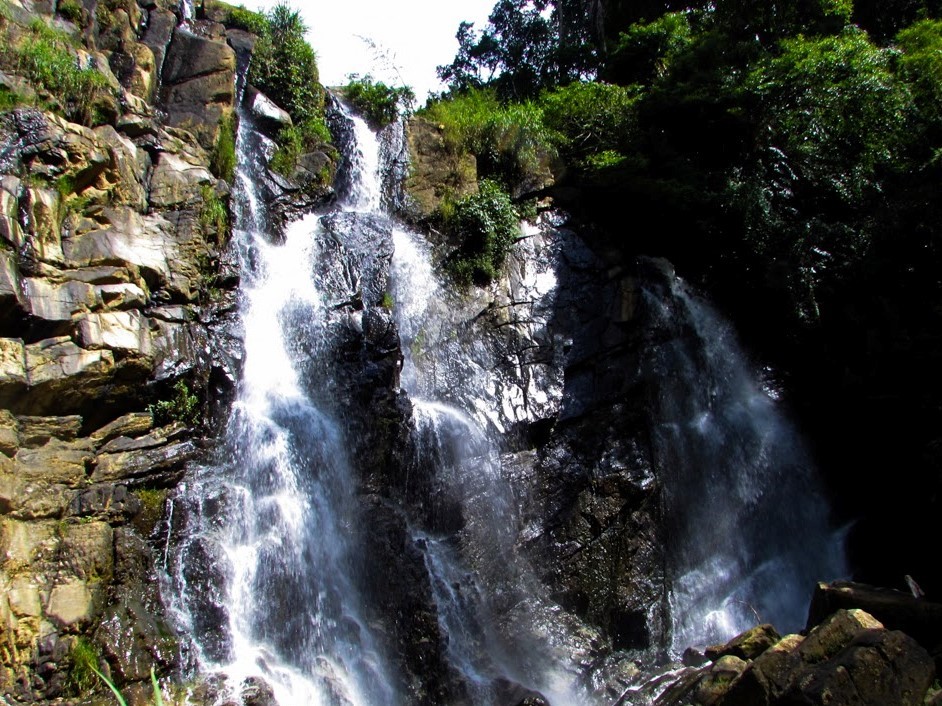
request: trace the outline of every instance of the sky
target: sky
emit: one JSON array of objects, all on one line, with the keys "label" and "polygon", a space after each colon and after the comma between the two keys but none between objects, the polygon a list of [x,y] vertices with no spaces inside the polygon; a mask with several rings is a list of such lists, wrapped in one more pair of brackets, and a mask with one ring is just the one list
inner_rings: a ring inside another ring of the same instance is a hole
[{"label": "sky", "polygon": [[[321,83],[328,86],[346,84],[350,73],[368,74],[389,84],[411,86],[416,93],[419,106],[423,105],[428,92],[442,90],[435,73],[436,66],[451,63],[459,46],[455,36],[461,21],[472,21],[478,29],[483,28],[496,0],[331,0],[320,2],[308,0],[286,0],[289,6],[300,10],[309,29],[308,40],[317,53]],[[247,0],[245,7],[255,10],[267,10],[276,4],[278,0]]]}]

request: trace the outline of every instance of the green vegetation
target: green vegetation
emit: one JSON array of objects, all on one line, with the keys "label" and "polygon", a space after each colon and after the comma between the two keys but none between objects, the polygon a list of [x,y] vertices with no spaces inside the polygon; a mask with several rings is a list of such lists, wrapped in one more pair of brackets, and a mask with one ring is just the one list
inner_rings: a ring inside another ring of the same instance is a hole
[{"label": "green vegetation", "polygon": [[199,215],[200,224],[205,234],[214,234],[218,245],[222,245],[226,240],[228,228],[228,208],[226,203],[216,192],[214,186],[206,184],[201,189],[202,204]]},{"label": "green vegetation", "polygon": [[440,215],[441,224],[445,232],[460,242],[449,262],[449,269],[455,280],[461,285],[486,285],[498,276],[506,257],[519,234],[519,215],[508,194],[497,182],[484,180],[480,183],[478,193],[470,195],[444,207]]},{"label": "green vegetation", "polygon": [[231,184],[233,180],[236,166],[236,126],[234,113],[227,113],[220,119],[218,136],[211,155],[210,168],[213,174]]},{"label": "green vegetation", "polygon": [[222,3],[214,3],[225,7],[225,14],[222,21],[227,27],[244,30],[260,36],[266,33],[268,29],[268,22],[265,16],[261,13],[249,10],[242,5],[236,6],[226,6]]},{"label": "green vegetation", "polygon": [[271,160],[270,166],[275,171],[289,178],[293,175],[301,155],[313,149],[323,147],[331,142],[331,136],[324,120],[320,118],[310,120],[300,125],[293,125],[282,129],[278,136],[278,147]]},{"label": "green vegetation", "polygon": [[71,666],[69,672],[69,682],[72,689],[77,693],[81,694],[91,692],[97,681],[96,674],[100,658],[99,652],[91,642],[83,637],[79,637],[74,640],[70,653]]},{"label": "green vegetation", "polygon": [[381,128],[397,120],[400,114],[409,111],[415,99],[414,93],[407,87],[391,87],[380,81],[376,81],[369,75],[361,76],[351,74],[347,85],[343,89],[343,95],[352,105],[375,128]]},{"label": "green vegetation", "polygon": [[100,119],[95,109],[96,100],[101,94],[111,91],[103,74],[93,68],[80,66],[71,37],[48,27],[41,21],[37,20],[31,24],[27,33],[17,41],[4,45],[0,50],[0,64],[6,70],[28,79],[37,90],[48,107],[61,113],[71,120],[92,126]]},{"label": "green vegetation", "polygon": [[266,14],[266,24],[255,47],[250,66],[249,81],[290,114],[295,124],[322,121],[325,93],[320,85],[315,53],[305,39],[307,28],[299,12],[291,9],[286,4],[278,4]]},{"label": "green vegetation", "polygon": [[190,426],[198,424],[200,417],[200,408],[199,399],[196,394],[192,393],[188,385],[184,380],[180,379],[173,385],[174,396],[166,400],[161,400],[149,406],[148,411],[152,414],[156,425],[163,425],[173,422],[178,421]]},{"label": "green vegetation", "polygon": [[87,26],[88,22],[88,15],[82,4],[79,0],[60,0],[57,5],[56,12],[65,19],[74,23],[78,26],[83,28]]}]

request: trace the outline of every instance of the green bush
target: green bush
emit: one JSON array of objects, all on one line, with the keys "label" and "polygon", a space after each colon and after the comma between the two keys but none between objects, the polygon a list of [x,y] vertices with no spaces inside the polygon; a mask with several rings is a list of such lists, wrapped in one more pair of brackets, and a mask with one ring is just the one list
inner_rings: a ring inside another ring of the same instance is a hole
[{"label": "green bush", "polygon": [[167,400],[161,400],[147,407],[154,419],[155,424],[163,425],[178,421],[190,426],[196,425],[199,421],[200,416],[199,399],[196,394],[191,392],[188,385],[184,380],[180,379],[174,385],[174,396]]},{"label": "green bush", "polygon": [[65,19],[74,23],[78,26],[84,28],[87,24],[88,20],[88,16],[81,2],[77,0],[60,0],[57,5],[56,12]]},{"label": "green bush", "polygon": [[898,58],[898,75],[909,85],[920,126],[932,130],[928,142],[935,148],[939,147],[939,139],[942,134],[942,20],[924,20],[915,23],[898,34],[895,42],[901,53]]},{"label": "green bush", "polygon": [[265,34],[268,30],[269,26],[266,18],[263,14],[246,9],[243,5],[233,7],[229,8],[223,22],[227,27],[244,30],[260,36]]},{"label": "green bush", "polygon": [[289,178],[293,176],[300,156],[309,151],[330,143],[332,138],[323,118],[314,118],[299,125],[294,125],[283,128],[279,133],[277,141],[278,147],[271,159],[270,166],[273,170]]},{"label": "green bush", "polygon": [[228,209],[226,203],[221,199],[212,185],[206,184],[201,189],[202,202],[199,217],[201,227],[206,235],[213,234],[218,245],[225,243],[228,227]]},{"label": "green bush", "polygon": [[420,114],[441,126],[446,147],[455,154],[470,152],[478,158],[478,169],[481,176],[494,178],[512,186],[523,182],[530,176],[545,168],[555,158],[558,136],[545,126],[541,105],[532,101],[502,104],[491,89],[473,89],[430,103]]},{"label": "green bush", "polygon": [[11,46],[4,46],[0,51],[0,59],[11,71],[28,79],[38,91],[42,93],[51,108],[59,110],[70,120],[91,125],[97,118],[92,107],[97,96],[101,93],[111,90],[104,76],[94,68],[82,68],[73,49],[71,40],[67,35],[49,28],[39,20],[31,25],[27,35]]},{"label": "green bush", "polygon": [[448,263],[449,269],[456,282],[464,285],[475,284],[484,286],[497,277],[511,248],[519,235],[519,216],[508,194],[497,182],[484,180],[480,183],[478,193],[470,195],[444,207],[440,215],[444,230],[460,244]]},{"label": "green bush", "polygon": [[85,694],[91,691],[97,683],[96,672],[98,668],[100,656],[98,651],[93,644],[83,637],[79,637],[74,640],[70,653],[71,666],[69,670],[69,682],[72,689],[79,694]]},{"label": "green bush", "polygon": [[635,83],[643,83],[648,84],[667,73],[674,59],[691,44],[693,35],[688,12],[676,12],[666,14],[651,22],[633,24],[624,32],[620,34],[618,43],[607,63],[606,74],[613,81],[624,84]]},{"label": "green bush", "polygon": [[298,11],[292,10],[285,4],[278,4],[266,14],[266,24],[257,42],[252,56],[248,81],[289,113],[296,124],[301,124],[316,120],[322,120],[325,95],[320,85],[315,53],[305,39],[307,28]]},{"label": "green bush", "polygon": [[407,87],[391,87],[380,81],[376,81],[369,75],[361,76],[350,74],[348,83],[343,89],[343,95],[351,104],[373,127],[378,128],[384,127],[398,119],[400,113],[409,111],[415,99],[414,93]]}]

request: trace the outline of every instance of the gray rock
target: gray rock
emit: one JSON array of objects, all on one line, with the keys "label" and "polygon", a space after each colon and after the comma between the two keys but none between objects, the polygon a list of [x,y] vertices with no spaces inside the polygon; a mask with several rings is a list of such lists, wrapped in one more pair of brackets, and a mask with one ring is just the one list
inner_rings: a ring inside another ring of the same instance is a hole
[{"label": "gray rock", "polygon": [[20,445],[26,448],[37,448],[44,445],[52,439],[69,442],[76,440],[81,429],[82,423],[82,417],[78,415],[56,417],[44,416],[23,416],[17,417],[18,434]]},{"label": "gray rock", "polygon": [[150,356],[153,352],[149,322],[138,310],[86,314],[78,320],[78,337],[82,346],[89,350],[106,349],[139,356]]},{"label": "gray rock", "polygon": [[289,114],[277,105],[263,93],[250,86],[246,90],[243,100],[248,107],[251,115],[258,128],[270,136],[275,138],[281,129],[292,126],[293,122]]},{"label": "gray rock", "polygon": [[113,439],[121,436],[135,438],[150,431],[153,426],[153,416],[148,412],[126,414],[111,422],[92,433],[89,438],[96,443],[103,444]]}]

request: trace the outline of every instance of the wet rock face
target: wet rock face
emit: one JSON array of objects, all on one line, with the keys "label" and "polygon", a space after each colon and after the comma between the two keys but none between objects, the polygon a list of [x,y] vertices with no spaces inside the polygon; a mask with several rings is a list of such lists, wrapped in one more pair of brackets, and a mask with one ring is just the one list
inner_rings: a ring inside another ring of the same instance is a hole
[{"label": "wet rock face", "polygon": [[[715,661],[703,668],[686,670],[654,701],[659,706],[694,704],[701,706],[775,706],[822,705],[915,706],[923,704],[935,676],[932,657],[911,638],[901,632],[888,630],[871,615],[858,609],[837,611],[812,628],[807,636],[789,635],[764,648],[773,634],[763,625],[739,636],[726,645],[713,648]],[[751,649],[741,657],[743,645],[750,645]]]}]

